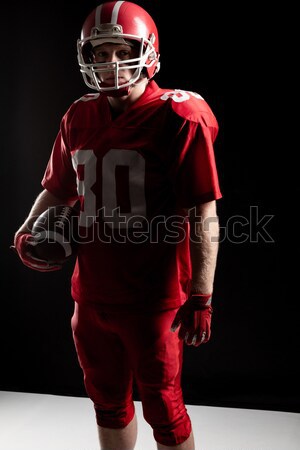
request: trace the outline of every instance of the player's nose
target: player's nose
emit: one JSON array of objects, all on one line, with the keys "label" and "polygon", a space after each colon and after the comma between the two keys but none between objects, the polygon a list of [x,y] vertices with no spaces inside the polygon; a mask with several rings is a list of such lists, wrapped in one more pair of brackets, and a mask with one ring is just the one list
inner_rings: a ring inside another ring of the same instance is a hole
[{"label": "player's nose", "polygon": [[107,55],[106,62],[117,62],[119,59],[116,52],[114,51],[111,52]]}]

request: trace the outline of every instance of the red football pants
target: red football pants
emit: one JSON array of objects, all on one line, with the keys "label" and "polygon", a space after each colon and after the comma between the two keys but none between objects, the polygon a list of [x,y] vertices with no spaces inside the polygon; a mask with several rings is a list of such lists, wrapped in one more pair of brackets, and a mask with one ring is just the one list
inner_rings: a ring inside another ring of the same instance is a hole
[{"label": "red football pants", "polygon": [[125,427],[134,417],[134,405],[132,395],[133,379],[136,383],[143,408],[144,418],[152,427],[155,440],[164,445],[176,445],[185,441],[191,433],[191,422],[186,410],[183,400],[181,385],[182,356],[183,344],[178,338],[178,334],[170,331],[171,324],[175,316],[177,309],[159,312],[107,313],[99,312],[95,306],[87,305],[80,305],[75,302],[75,310],[72,319],[72,327],[75,346],[79,362],[84,374],[84,381],[87,394],[94,404],[97,424],[103,427],[116,429]]}]

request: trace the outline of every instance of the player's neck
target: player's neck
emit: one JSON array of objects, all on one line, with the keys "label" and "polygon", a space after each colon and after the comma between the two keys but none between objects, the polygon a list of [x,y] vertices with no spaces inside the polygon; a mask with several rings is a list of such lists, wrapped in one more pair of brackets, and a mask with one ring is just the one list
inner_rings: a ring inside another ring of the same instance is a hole
[{"label": "player's neck", "polygon": [[114,112],[116,114],[120,114],[125,111],[142,96],[146,88],[148,80],[145,79],[139,83],[136,84],[131,87],[129,94],[121,97],[109,97],[108,95],[108,100],[111,108]]}]

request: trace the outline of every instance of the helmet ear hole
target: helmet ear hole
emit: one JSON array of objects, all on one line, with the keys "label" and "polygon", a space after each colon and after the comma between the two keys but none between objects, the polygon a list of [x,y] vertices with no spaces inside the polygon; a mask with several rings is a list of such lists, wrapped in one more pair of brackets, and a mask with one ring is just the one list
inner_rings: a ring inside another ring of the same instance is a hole
[{"label": "helmet ear hole", "polygon": [[93,47],[90,42],[87,42],[82,48],[82,55],[83,59],[86,64],[91,64],[94,62],[94,58]]}]

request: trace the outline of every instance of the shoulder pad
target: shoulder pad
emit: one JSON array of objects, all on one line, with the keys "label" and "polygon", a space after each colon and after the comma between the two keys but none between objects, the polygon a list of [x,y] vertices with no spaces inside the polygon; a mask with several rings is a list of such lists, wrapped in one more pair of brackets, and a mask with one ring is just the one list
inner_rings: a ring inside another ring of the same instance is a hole
[{"label": "shoulder pad", "polygon": [[195,122],[200,123],[204,121],[207,126],[214,124],[216,120],[214,115],[211,109],[207,103],[204,99],[200,94],[194,92],[177,89],[173,90],[167,91],[160,97],[161,100],[166,101],[171,99],[171,105],[174,112],[185,119]]},{"label": "shoulder pad", "polygon": [[89,101],[98,99],[100,95],[100,93],[90,93],[83,95],[83,96],[73,102],[76,103],[81,101],[83,102],[87,102]]}]

